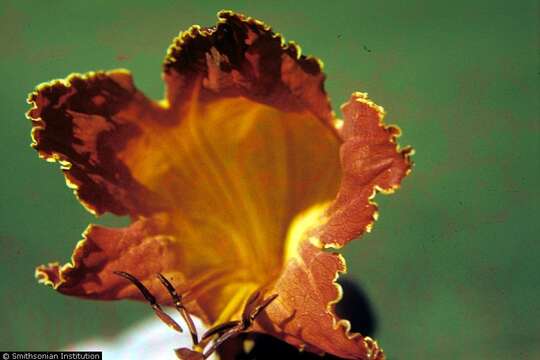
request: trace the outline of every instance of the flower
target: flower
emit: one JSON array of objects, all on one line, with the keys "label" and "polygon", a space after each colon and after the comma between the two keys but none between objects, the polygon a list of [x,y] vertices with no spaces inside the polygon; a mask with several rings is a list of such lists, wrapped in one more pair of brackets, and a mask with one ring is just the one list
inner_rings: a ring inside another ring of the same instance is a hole
[{"label": "flower", "polygon": [[383,125],[384,110],[361,93],[354,93],[342,108],[344,120],[336,119],[325,92],[322,65],[316,58],[301,55],[298,45],[287,43],[261,21],[222,10],[217,26],[209,28],[194,26],[174,40],[165,58],[163,76],[167,88],[164,100],[153,101],[137,90],[127,70],[70,75],[67,79],[40,85],[30,96],[33,144],[42,158],[60,163],[67,181],[83,205],[97,216],[106,212],[131,217],[131,225],[121,229],[90,225],[75,248],[70,264],[51,263],[37,268],[35,276],[63,294],[101,300],[142,299],[136,288],[112,273],[117,270],[126,271],[139,278],[162,303],[172,302],[155,275],[162,272],[184,295],[187,308],[209,325],[237,318],[248,296],[256,290],[279,296],[255,322],[253,330],[270,334],[306,350],[329,353],[352,359],[384,358],[374,340],[349,332],[349,322],[336,316],[332,307],[342,297],[335,279],[346,270],[344,258],[325,249],[338,249],[370,229],[378,214],[372,199],[377,192],[392,193],[410,170],[410,150],[397,147],[398,128]]}]

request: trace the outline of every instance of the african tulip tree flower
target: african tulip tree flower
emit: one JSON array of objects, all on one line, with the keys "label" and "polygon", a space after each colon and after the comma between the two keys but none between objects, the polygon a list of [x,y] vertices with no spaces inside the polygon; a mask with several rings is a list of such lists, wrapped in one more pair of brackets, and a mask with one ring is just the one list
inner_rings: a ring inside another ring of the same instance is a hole
[{"label": "african tulip tree flower", "polygon": [[332,307],[342,297],[335,279],[346,270],[344,258],[325,249],[337,249],[369,230],[377,216],[377,207],[371,200],[377,192],[392,193],[410,169],[409,149],[399,149],[395,140],[400,130],[383,124],[383,109],[367,99],[365,94],[355,92],[342,108],[344,120],[336,119],[326,94],[321,63],[316,58],[303,56],[296,44],[286,43],[262,22],[229,12],[220,12],[218,25],[207,29],[195,25],[174,40],[164,61],[165,98],[159,102],[148,98],[136,88],[128,71],[120,70],[70,75],[67,79],[40,85],[30,96],[33,144],[43,159],[59,161],[69,185],[87,209],[97,215],[107,212],[131,217],[131,224],[124,228],[109,228],[90,224],[74,251],[71,262],[61,267],[56,262],[36,269],[39,280],[66,295],[105,300],[143,298],[135,287],[112,273],[118,270],[129,272],[142,281],[162,304],[172,300],[155,275],[162,272],[184,296],[187,308],[209,325],[238,318],[247,299],[255,290],[280,296],[257,319],[251,330],[268,333],[306,350],[329,353],[349,359],[384,358],[375,340],[349,332],[349,322],[336,316]]}]

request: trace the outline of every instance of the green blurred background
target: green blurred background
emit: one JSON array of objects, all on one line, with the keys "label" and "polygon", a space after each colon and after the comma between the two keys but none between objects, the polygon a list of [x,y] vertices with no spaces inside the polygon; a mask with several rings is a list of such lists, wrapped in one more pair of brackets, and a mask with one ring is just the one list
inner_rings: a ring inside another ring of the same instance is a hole
[{"label": "green blurred background", "polygon": [[[137,86],[154,98],[162,97],[161,62],[172,37],[192,24],[214,25],[218,9],[229,8],[259,18],[302,46],[304,52],[322,58],[328,78],[326,86],[336,109],[355,90],[365,91],[388,111],[388,120],[404,129],[401,145],[412,144],[416,150],[414,171],[395,196],[378,198],[382,214],[373,232],[345,249],[351,275],[363,285],[374,305],[380,325],[377,337],[391,359],[540,359],[539,202],[540,156],[539,5],[537,1],[294,1],[287,2],[147,1],[0,1],[1,184],[0,243],[1,295],[0,350],[52,350],[91,336],[114,336],[122,329],[149,315],[146,305],[130,302],[99,303],[62,296],[34,281],[34,266],[52,260],[67,261],[85,226],[97,220],[83,210],[66,187],[58,166],[41,161],[30,147],[30,122],[24,118],[26,96],[37,84],[75,72],[123,67],[132,70]],[[107,217],[99,223],[122,224],[126,220]]]}]

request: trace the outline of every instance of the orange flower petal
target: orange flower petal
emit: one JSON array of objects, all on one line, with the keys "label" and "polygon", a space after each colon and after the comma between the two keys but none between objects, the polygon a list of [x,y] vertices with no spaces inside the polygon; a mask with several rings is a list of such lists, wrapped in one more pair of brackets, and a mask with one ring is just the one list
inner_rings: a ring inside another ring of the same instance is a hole
[{"label": "orange flower petal", "polygon": [[283,337],[290,343],[320,352],[329,352],[340,357],[354,359],[381,359],[385,356],[375,341],[358,334],[349,334],[350,324],[336,316],[333,305],[341,299],[341,289],[335,281],[340,273],[346,272],[345,261],[341,256],[323,250],[330,247],[339,248],[369,229],[376,218],[376,204],[371,200],[376,192],[391,193],[398,187],[402,179],[410,170],[410,149],[399,150],[394,139],[400,134],[396,127],[383,125],[384,110],[368,100],[365,94],[355,93],[349,102],[343,106],[345,121],[340,133],[342,138],[341,157],[343,177],[337,199],[327,208],[315,208],[296,224],[296,240],[290,241],[290,246],[296,243],[296,248],[289,252],[289,256],[279,280],[269,292],[281,294],[278,300],[267,309],[267,318],[258,322],[259,330]]},{"label": "orange flower petal", "polygon": [[337,198],[330,208],[327,215],[329,219],[320,236],[320,240],[328,247],[338,248],[357,237],[366,231],[370,231],[372,224],[378,217],[376,204],[370,200],[379,192],[385,194],[391,194],[398,188],[401,181],[410,171],[411,167],[410,157],[413,151],[410,147],[400,149],[395,140],[400,134],[399,128],[391,125],[387,126],[383,124],[384,112],[383,108],[375,104],[368,99],[366,94],[357,92],[352,95],[350,100],[342,106],[345,120],[340,132],[343,143],[340,150],[343,177]]},{"label": "orange flower petal", "polygon": [[42,157],[61,162],[68,181],[87,208],[97,213],[129,214],[134,222],[127,228],[114,230],[92,225],[73,253],[72,263],[59,267],[56,263],[38,268],[37,275],[45,283],[66,294],[99,299],[141,298],[136,289],[112,274],[116,270],[134,273],[163,303],[172,302],[154,275],[162,271],[182,293],[187,292],[188,309],[211,324],[238,318],[246,299],[256,288],[279,295],[256,324],[256,329],[282,338],[295,345],[317,352],[329,352],[347,358],[383,358],[374,341],[348,333],[347,323],[335,318],[332,305],[341,297],[335,278],[346,269],[342,257],[323,251],[328,247],[340,247],[369,228],[376,216],[376,207],[370,200],[376,191],[392,192],[409,170],[408,151],[396,149],[397,128],[382,125],[382,110],[357,93],[344,109],[345,123],[339,130],[323,87],[324,77],[318,60],[300,55],[297,45],[287,44],[260,21],[223,11],[216,27],[204,29],[194,26],[174,41],[165,61],[166,98],[159,103],[149,100],[135,88],[126,71],[73,75],[66,80],[40,86],[31,96],[34,145]]},{"label": "orange flower petal", "polygon": [[317,58],[301,55],[299,47],[294,43],[286,43],[280,35],[271,31],[270,27],[257,20],[227,11],[218,12],[219,22],[215,27],[205,28],[195,25],[175,39],[168,52],[164,65],[164,77],[167,87],[167,99],[173,109],[177,109],[188,106],[189,96],[194,90],[198,91],[199,102],[208,102],[226,97],[241,97],[288,112],[301,112],[308,111],[331,127],[333,116],[330,103],[324,90],[324,75],[321,69],[322,64]]},{"label": "orange flower petal", "polygon": [[127,271],[137,275],[140,280],[153,282],[155,288],[162,287],[155,275],[174,266],[181,260],[181,255],[172,239],[162,234],[162,228],[159,219],[139,219],[126,228],[116,229],[94,225],[90,225],[84,233],[84,239],[77,244],[73,254],[71,263],[61,267],[55,263],[38,267],[36,275],[42,283],[52,286],[60,292],[70,295],[107,300],[126,298],[139,298],[139,292],[112,272],[119,270]]},{"label": "orange flower petal", "polygon": [[30,96],[28,100],[34,107],[26,114],[33,122],[32,138],[34,147],[41,157],[49,161],[58,161],[62,166],[68,185],[74,188],[79,199],[92,213],[101,214],[108,211],[118,215],[134,215],[148,213],[160,207],[159,201],[133,179],[128,169],[114,155],[125,146],[127,140],[137,135],[138,129],[133,123],[148,117],[159,118],[161,110],[134,87],[131,77],[128,72],[121,70],[92,73],[86,75],[74,74],[63,80],[42,84]]},{"label": "orange flower petal", "polygon": [[383,352],[373,340],[358,333],[349,333],[350,323],[346,320],[339,319],[334,312],[334,306],[341,298],[341,288],[336,282],[338,274],[346,271],[344,259],[338,254],[326,252],[309,241],[305,241],[300,245],[299,257],[288,262],[281,276],[269,293],[279,293],[279,299],[266,310],[266,317],[259,320],[255,329],[281,338],[290,343],[306,350],[318,353],[330,353],[341,358],[354,359],[384,359]]}]

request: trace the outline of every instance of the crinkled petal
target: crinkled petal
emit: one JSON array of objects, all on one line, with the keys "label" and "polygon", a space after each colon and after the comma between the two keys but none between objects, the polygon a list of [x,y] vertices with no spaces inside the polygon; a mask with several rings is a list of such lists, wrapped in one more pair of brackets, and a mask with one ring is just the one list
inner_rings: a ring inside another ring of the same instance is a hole
[{"label": "crinkled petal", "polygon": [[27,114],[33,123],[32,135],[34,148],[38,150],[40,156],[50,161],[60,161],[68,184],[74,188],[79,199],[92,212],[100,214],[108,211],[118,215],[128,215],[148,214],[161,207],[160,200],[135,181],[126,167],[117,157],[116,153],[122,150],[130,138],[138,136],[139,130],[134,124],[149,118],[162,118],[163,110],[155,103],[149,100],[134,87],[130,74],[124,70],[91,73],[84,75],[74,74],[65,79],[40,85],[30,96],[28,102],[34,106]]},{"label": "crinkled petal", "polygon": [[198,90],[200,102],[209,102],[226,97],[241,97],[288,112],[303,112],[308,111],[327,124],[332,131],[333,116],[330,103],[324,90],[324,75],[321,62],[317,58],[301,55],[299,46],[292,42],[286,43],[280,35],[272,32],[271,28],[260,21],[227,11],[223,11],[218,14],[219,21],[216,26],[209,28],[202,28],[196,25],[179,35],[169,49],[164,65],[164,76],[167,86],[167,99],[173,108],[178,109],[189,105],[187,94]]},{"label": "crinkled petal", "polygon": [[371,201],[377,190],[387,194],[393,192],[410,169],[410,149],[399,150],[395,140],[399,132],[395,127],[383,125],[383,109],[367,99],[365,94],[355,93],[349,102],[343,106],[345,121],[340,133],[343,140],[341,148],[341,160],[343,171],[341,186],[336,200],[326,208],[314,208],[293,224],[288,241],[292,248],[288,253],[285,268],[276,284],[269,292],[281,294],[278,300],[267,309],[267,318],[259,321],[260,330],[283,338],[292,344],[304,346],[313,351],[328,352],[344,358],[357,359],[382,359],[384,355],[375,342],[358,334],[349,334],[350,324],[336,315],[333,306],[341,298],[340,287],[335,281],[340,273],[345,272],[345,261],[340,255],[327,252],[325,248],[334,247],[339,248],[369,229],[376,218],[376,204]]},{"label": "crinkled petal", "polygon": [[350,325],[348,321],[338,319],[334,312],[334,305],[341,297],[341,289],[335,282],[339,273],[345,272],[345,261],[340,255],[323,251],[308,240],[300,244],[299,257],[288,262],[280,278],[271,291],[279,294],[276,304],[271,306],[266,313],[267,319],[263,318],[259,322],[262,331],[275,335],[296,346],[315,352],[323,353],[327,352],[340,357],[350,359],[374,359],[367,357],[370,349],[366,339],[359,334],[349,334]]},{"label": "crinkled petal", "polygon": [[[38,267],[36,274],[40,282],[50,285],[63,294],[106,300],[126,298],[140,298],[140,294],[124,280],[113,273],[118,270],[130,272],[142,280],[151,282],[155,284],[148,286],[157,288],[159,283],[156,274],[170,269],[182,261],[175,239],[164,234],[163,222],[160,218],[150,219],[141,218],[128,227],[120,229],[109,228],[96,225],[90,225],[83,234],[84,238],[77,245],[72,256],[71,262],[61,266],[56,263]],[[165,299],[157,293],[161,301]]]},{"label": "crinkled petal", "polygon": [[371,200],[378,191],[387,194],[391,194],[398,188],[401,181],[411,170],[411,165],[410,157],[413,151],[410,147],[400,149],[396,141],[400,134],[400,130],[395,126],[383,124],[384,109],[368,99],[367,94],[358,92],[353,94],[350,100],[341,107],[345,120],[340,132],[343,142],[340,151],[342,170],[342,179],[338,195],[327,214],[329,220],[322,230],[320,240],[328,247],[334,247],[338,248],[361,235],[365,231],[370,231],[372,224],[377,218],[377,205]]}]

